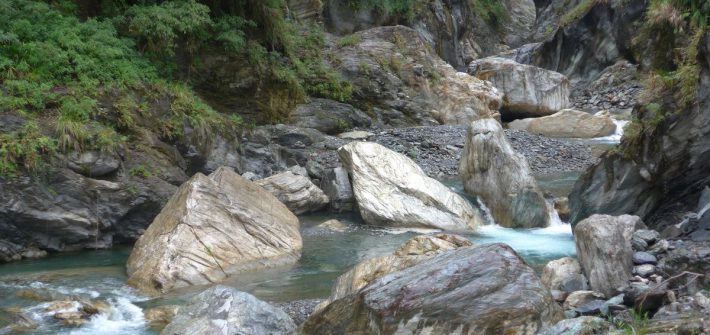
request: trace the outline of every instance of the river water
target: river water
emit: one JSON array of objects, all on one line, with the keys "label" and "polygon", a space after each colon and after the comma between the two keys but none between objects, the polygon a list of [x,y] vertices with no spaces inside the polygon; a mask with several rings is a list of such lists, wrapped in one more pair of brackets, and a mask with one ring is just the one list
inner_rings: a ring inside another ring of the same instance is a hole
[{"label": "river water", "polygon": [[[12,263],[0,266],[0,335],[3,328],[15,321],[18,312],[40,325],[27,334],[156,334],[146,324],[142,311],[147,308],[164,304],[183,303],[202,288],[193,288],[151,300],[136,293],[126,285],[125,264],[130,252],[130,247],[120,247],[109,250],[87,251],[50,256],[46,258]],[[433,231],[411,231],[366,227],[357,216],[320,213],[301,217],[303,248],[301,260],[292,267],[239,275],[225,283],[270,302],[282,302],[295,300],[327,297],[336,278],[359,261],[376,256],[390,253],[405,241],[419,234]],[[493,224],[485,226],[476,233],[465,235],[476,244],[500,242],[509,244],[538,270],[549,260],[576,255],[570,227],[557,219],[552,226],[542,229],[506,229]],[[54,321],[52,313],[46,312],[47,300],[57,300],[73,296],[103,301],[110,305],[110,312],[97,315],[86,324],[77,328],[64,327]],[[542,188],[554,195],[567,194],[580,173],[562,173],[538,178]],[[327,232],[314,227],[323,221],[336,218],[355,227],[344,233]],[[459,193],[463,190],[459,181],[444,182]]]},{"label": "river water", "polygon": [[[0,265],[0,334],[60,334],[89,335],[158,334],[156,330],[149,328],[143,313],[147,308],[168,304],[182,304],[205,287],[196,287],[178,291],[157,299],[142,296],[126,285],[125,264],[130,252],[130,247],[119,247],[108,250],[84,251],[51,256],[41,259],[23,261]],[[336,278],[361,260],[390,253],[405,241],[419,234],[434,232],[433,230],[397,230],[365,226],[356,214],[319,213],[300,217],[303,242],[302,256],[298,263],[290,267],[237,275],[224,283],[250,293],[265,301],[280,302],[327,297]],[[502,242],[510,245],[538,272],[547,261],[567,256],[575,256],[575,248],[570,225],[562,222],[554,215],[552,226],[541,229],[507,229],[491,223],[475,233],[464,235],[476,244]],[[106,302],[108,311],[97,315],[80,327],[66,327],[58,323],[46,309],[50,300],[61,300],[69,297],[75,297]],[[537,176],[541,189],[554,196],[567,196],[581,172],[564,172]],[[623,123],[619,122],[618,133],[608,137],[582,141],[599,153],[618,143],[622,133]],[[334,217],[352,227],[344,233],[328,232],[314,227]],[[19,315],[37,326],[24,332],[10,329],[9,325],[16,324]],[[476,206],[478,201],[464,195],[460,181],[444,181],[446,185],[465,196]]]}]

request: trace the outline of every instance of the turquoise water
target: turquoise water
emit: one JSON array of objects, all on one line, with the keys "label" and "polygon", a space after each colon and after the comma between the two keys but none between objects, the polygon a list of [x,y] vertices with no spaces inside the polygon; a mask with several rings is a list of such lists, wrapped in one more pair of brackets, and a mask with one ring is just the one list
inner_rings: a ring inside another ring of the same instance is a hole
[{"label": "turquoise water", "polygon": [[[30,333],[39,334],[155,334],[146,325],[142,310],[152,306],[183,302],[202,288],[195,288],[177,292],[161,298],[150,300],[137,294],[127,285],[124,267],[131,248],[125,247],[110,250],[88,251],[55,255],[42,259],[0,265],[0,329],[13,322],[18,311],[39,323],[39,327]],[[329,295],[331,285],[337,277],[359,261],[376,256],[390,253],[405,241],[423,232],[365,227],[357,215],[322,214],[301,216],[303,247],[301,260],[292,267],[239,275],[224,283],[251,293],[266,301],[279,302],[312,298],[323,298]],[[508,243],[533,266],[538,269],[549,260],[575,255],[574,242],[568,225],[558,222],[549,228],[521,230],[504,228],[494,225],[485,226],[478,233],[465,235],[476,244],[499,242]],[[28,298],[27,292],[32,292],[46,300],[55,300],[75,296],[108,302],[111,312],[96,316],[87,324],[78,328],[60,327],[44,309],[47,303]],[[562,176],[548,178],[540,177],[541,186],[552,193],[569,191],[577,176],[572,175]],[[344,233],[323,232],[314,226],[334,217],[355,227]],[[452,181],[445,184],[457,191],[461,190],[460,182]]]}]

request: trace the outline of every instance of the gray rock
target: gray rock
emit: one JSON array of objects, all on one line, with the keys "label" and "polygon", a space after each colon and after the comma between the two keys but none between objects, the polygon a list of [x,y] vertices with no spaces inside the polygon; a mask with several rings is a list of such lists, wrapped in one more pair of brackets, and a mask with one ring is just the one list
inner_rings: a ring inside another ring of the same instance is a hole
[{"label": "gray rock", "polygon": [[332,208],[338,211],[353,211],[356,207],[354,195],[347,170],[341,167],[325,170],[324,177],[321,182],[322,188],[330,200],[331,209]]},{"label": "gray rock", "polygon": [[451,252],[443,253],[413,266],[378,279],[357,292],[336,300],[323,309],[312,314],[303,326],[303,334],[381,333],[388,334],[452,333],[458,330],[463,334],[502,333],[515,334],[531,334],[562,320],[562,312],[547,290],[536,277],[533,270],[508,246],[501,244],[492,244],[478,247],[461,248]]},{"label": "gray rock", "polygon": [[438,254],[473,245],[468,239],[457,235],[449,234],[437,234],[435,235],[421,235],[413,238],[404,243],[392,254],[371,258],[360,262],[348,271],[337,278],[332,288],[329,298],[317,306],[315,310],[320,311],[332,302],[358,292],[358,291],[376,280],[389,274],[397,272],[415,265]]},{"label": "gray rock", "polygon": [[602,318],[589,316],[583,316],[575,318],[562,320],[553,326],[542,331],[537,335],[578,335],[599,334],[603,334],[610,328],[611,324]]},{"label": "gray rock", "polygon": [[659,240],[655,243],[649,248],[646,251],[656,256],[663,253],[666,253],[670,246],[669,242],[664,239],[660,239],[662,240]]},{"label": "gray rock", "polygon": [[543,269],[541,277],[542,283],[551,290],[559,290],[563,292],[570,292],[588,290],[587,281],[582,272],[581,266],[576,259],[569,257],[559,259],[548,262]]},{"label": "gray rock", "polygon": [[353,178],[353,189],[360,213],[364,221],[374,226],[434,228],[456,231],[471,231],[482,225],[484,221],[480,212],[470,205],[468,201],[439,182],[426,176],[422,170],[415,163],[405,156],[372,142],[352,142],[337,150],[341,160]]},{"label": "gray rock", "polygon": [[295,331],[296,326],[291,318],[280,309],[259,300],[253,296],[229,287],[219,285],[208,289],[196,296],[185,306],[181,307],[173,319],[162,331],[162,335],[186,334],[203,335],[222,334],[287,335]]},{"label": "gray rock", "polygon": [[[68,169],[47,169],[45,178],[20,177],[16,178],[0,178],[0,232],[1,240],[11,243],[24,249],[31,246],[50,251],[65,251],[86,248],[105,248],[120,242],[131,242],[138,238],[147,225],[159,211],[176,188],[164,180],[154,176],[128,176],[121,182],[93,179],[76,173]],[[158,157],[151,156],[148,161]]]},{"label": "gray rock", "polygon": [[311,182],[309,177],[295,174],[290,171],[286,171],[254,182],[265,189],[272,194],[295,214],[298,215],[319,210],[325,207],[330,201],[328,197],[324,192]]},{"label": "gray rock", "polygon": [[305,167],[308,174],[311,178],[316,178],[314,179],[322,180],[324,176],[324,170],[321,164],[314,160],[308,160],[306,163]]},{"label": "gray rock", "polygon": [[326,99],[312,99],[308,103],[299,105],[290,115],[290,122],[297,126],[307,128],[313,128],[327,134],[337,134],[356,127],[365,128],[369,127],[372,122],[371,118],[366,114],[360,110],[350,105]]},{"label": "gray rock", "polygon": [[604,306],[605,302],[604,300],[593,300],[575,308],[575,310],[579,315],[586,316],[593,315],[597,315],[601,314],[602,307]]},{"label": "gray rock", "polygon": [[618,307],[618,306],[623,304],[624,300],[624,294],[620,294],[616,296],[604,302],[604,303],[600,308],[600,310],[601,314],[609,316],[610,314],[611,316],[610,311]]},{"label": "gray rock", "polygon": [[634,266],[633,270],[633,274],[635,274],[645,278],[647,278],[653,274],[656,273],[656,267],[652,264],[644,264],[642,265]]},{"label": "gray rock", "polygon": [[567,310],[571,309],[575,309],[591,302],[599,300],[603,301],[604,295],[598,292],[585,290],[586,291],[578,291],[570,293],[565,300],[563,304],[563,308]]},{"label": "gray rock", "polygon": [[631,236],[636,229],[645,227],[639,217],[626,215],[616,217],[605,215],[593,215],[578,224],[574,229],[577,256],[593,290],[601,292],[609,296],[614,294],[616,288],[624,285],[631,276],[632,258]]},{"label": "gray rock", "polygon": [[657,262],[657,259],[653,254],[646,252],[639,251],[634,253],[632,259],[634,264],[636,265],[649,264],[654,264],[654,266]]},{"label": "gray rock", "polygon": [[467,133],[465,145],[460,164],[459,171],[464,184],[464,188],[467,193],[477,196],[489,209],[496,223],[505,227],[523,228],[544,227],[549,224],[551,210],[543,196],[524,156],[514,151],[507,139],[500,124],[491,118],[472,122]]},{"label": "gray rock", "polygon": [[655,243],[656,241],[660,239],[660,235],[657,231],[653,230],[645,229],[640,229],[636,231],[635,231],[633,235],[633,239],[638,239],[644,241],[647,245],[651,245]]},{"label": "gray rock", "polygon": [[121,162],[118,156],[104,151],[86,151],[84,152],[72,152],[68,157],[67,167],[77,173],[90,177],[99,177],[108,175],[114,173],[119,169]]},{"label": "gray rock", "polygon": [[634,251],[644,251],[648,248],[648,244],[644,239],[637,237],[639,236],[633,235],[631,241],[632,247]]}]

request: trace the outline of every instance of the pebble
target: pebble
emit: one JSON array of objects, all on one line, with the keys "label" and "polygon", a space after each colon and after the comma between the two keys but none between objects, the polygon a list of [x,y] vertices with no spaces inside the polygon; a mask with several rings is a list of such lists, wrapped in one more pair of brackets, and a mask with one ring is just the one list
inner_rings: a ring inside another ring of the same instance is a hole
[{"label": "pebble", "polygon": [[634,267],[633,269],[633,273],[637,275],[645,278],[650,276],[655,273],[656,269],[655,265],[649,264],[642,264],[644,265],[639,265]]},{"label": "pebble", "polygon": [[307,299],[303,300],[299,300],[283,303],[273,303],[273,305],[281,309],[292,318],[294,322],[298,325],[302,324],[308,317],[312,313],[316,306],[324,300],[321,299]]}]

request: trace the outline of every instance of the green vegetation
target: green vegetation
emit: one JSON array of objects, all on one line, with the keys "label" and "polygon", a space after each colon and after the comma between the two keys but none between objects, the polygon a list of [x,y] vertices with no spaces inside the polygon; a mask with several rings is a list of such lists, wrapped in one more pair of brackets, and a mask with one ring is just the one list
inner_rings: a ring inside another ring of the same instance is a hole
[{"label": "green vegetation", "polygon": [[471,6],[473,11],[479,15],[488,23],[494,26],[499,28],[502,24],[510,20],[509,15],[505,6],[501,0],[471,0]]},{"label": "green vegetation", "polygon": [[571,10],[563,15],[560,19],[559,24],[560,27],[564,27],[580,19],[590,11],[594,6],[600,2],[600,0],[583,0]]},{"label": "green vegetation", "polygon": [[629,335],[645,335],[649,332],[647,330],[649,319],[647,313],[642,313],[635,310],[631,310],[631,320],[615,320],[615,326],[624,332],[622,334]]},{"label": "green vegetation", "polygon": [[632,158],[644,139],[652,135],[671,117],[677,117],[689,110],[697,103],[697,95],[699,82],[698,47],[702,37],[708,30],[708,20],[710,16],[710,3],[705,1],[687,0],[652,0],[647,8],[646,18],[633,42],[639,53],[643,53],[652,60],[651,66],[643,81],[643,89],[638,100],[642,105],[636,116],[626,128],[623,145],[620,149],[621,154],[627,158]]},{"label": "green vegetation", "polygon": [[356,45],[360,43],[362,38],[358,35],[352,34],[343,37],[337,42],[338,46],[342,48],[342,47],[346,47]]},{"label": "green vegetation", "polygon": [[[12,174],[19,169],[36,170],[57,152],[93,150],[116,151],[126,147],[141,128],[146,128],[169,140],[183,141],[185,126],[193,129],[191,141],[207,144],[214,133],[227,132],[245,124],[239,115],[218,112],[195,95],[190,87],[197,72],[203,70],[205,56],[225,55],[230,63],[249,69],[248,73],[256,79],[244,98],[256,104],[270,122],[287,119],[290,110],[309,95],[347,101],[351,98],[353,88],[323,61],[321,50],[324,44],[322,28],[316,25],[304,26],[287,19],[285,0],[202,0],[128,0],[117,2],[98,2],[88,7],[80,0],[61,0],[48,2],[25,0],[0,1],[0,113],[17,115],[30,121],[26,127],[0,137],[0,175]],[[169,111],[164,109],[165,102],[169,102]]]}]

